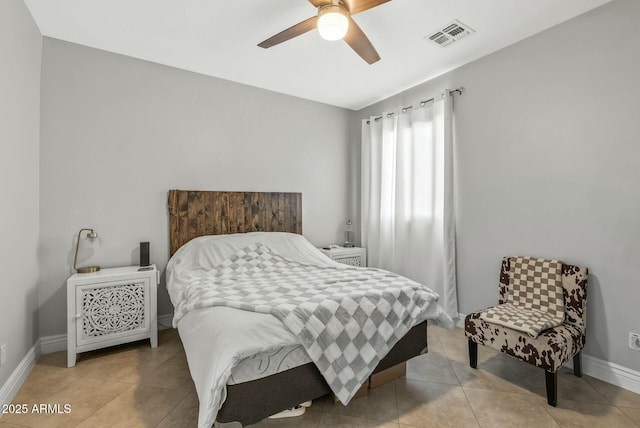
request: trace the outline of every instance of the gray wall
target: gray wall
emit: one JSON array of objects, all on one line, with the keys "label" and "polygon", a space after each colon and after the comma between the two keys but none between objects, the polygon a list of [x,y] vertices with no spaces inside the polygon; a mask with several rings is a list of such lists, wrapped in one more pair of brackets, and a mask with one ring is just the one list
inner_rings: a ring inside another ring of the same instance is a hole
[{"label": "gray wall", "polygon": [[[458,253],[460,309],[464,313],[495,303],[499,259],[506,254],[530,254],[555,257],[590,267],[588,354],[638,370],[640,365],[637,355],[626,348],[627,332],[640,330],[635,264],[640,251],[640,183],[637,107],[640,91],[635,18],[640,15],[640,2],[619,0],[359,112],[352,112],[46,38],[44,42],[42,91],[42,147],[39,151],[41,36],[21,0],[0,1],[0,111],[2,211],[0,257],[5,275],[0,287],[0,344],[8,343],[9,363],[0,369],[1,385],[38,337],[65,333],[65,278],[70,274],[76,233],[81,226],[94,226],[102,237],[81,253],[81,264],[96,263],[106,266],[137,263],[137,242],[151,240],[153,261],[163,268],[168,257],[166,191],[171,188],[302,191],[304,195],[304,232],[316,245],[340,240],[343,220],[359,212],[359,119],[430,97],[438,88],[465,85],[468,91],[455,102]],[[159,313],[172,311],[166,295],[162,289]],[[41,326],[38,332],[38,293]]]},{"label": "gray wall", "polygon": [[37,285],[39,273],[38,242],[38,203],[40,92],[40,75],[42,38],[22,0],[1,0],[0,8],[0,192],[2,196],[0,230],[0,256],[2,276],[0,283],[0,344],[7,344],[7,363],[0,368],[0,385],[3,385],[38,337],[38,304]]},{"label": "gray wall", "polygon": [[[65,280],[71,273],[76,233],[82,227],[94,227],[101,237],[95,243],[84,242],[79,264],[97,263],[104,267],[137,264],[139,241],[151,241],[151,261],[163,269],[168,259],[167,191],[174,188],[212,190],[289,191],[303,193],[303,233],[312,243],[319,245],[338,241],[348,214],[349,115],[346,110],[64,42],[46,37],[44,43],[42,81],[41,203],[41,248],[40,323],[42,336],[65,333]],[[172,308],[163,285],[159,293],[159,314],[172,313]]]},{"label": "gray wall", "polygon": [[[640,99],[640,62],[637,20],[640,15],[640,2],[633,0],[617,0],[611,3],[426,83],[369,107],[353,115],[360,119],[431,97],[438,88],[465,86],[467,91],[455,99],[458,278],[460,312],[467,313],[496,303],[499,263],[503,255],[531,255],[553,257],[589,267],[588,337],[585,353],[639,371],[640,357],[627,347],[628,331],[640,332],[640,293],[637,268],[640,251],[640,124],[638,103]],[[352,130],[359,140],[359,124]]]}]

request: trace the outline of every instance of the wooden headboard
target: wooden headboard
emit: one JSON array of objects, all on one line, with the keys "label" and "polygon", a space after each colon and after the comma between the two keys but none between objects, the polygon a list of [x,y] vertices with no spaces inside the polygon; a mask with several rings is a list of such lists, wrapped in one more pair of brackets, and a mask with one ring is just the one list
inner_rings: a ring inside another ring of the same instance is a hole
[{"label": "wooden headboard", "polygon": [[302,193],[236,192],[170,190],[168,202],[170,229],[170,256],[174,254],[180,247],[192,239],[199,236],[249,232],[258,231],[275,231],[302,234]]}]

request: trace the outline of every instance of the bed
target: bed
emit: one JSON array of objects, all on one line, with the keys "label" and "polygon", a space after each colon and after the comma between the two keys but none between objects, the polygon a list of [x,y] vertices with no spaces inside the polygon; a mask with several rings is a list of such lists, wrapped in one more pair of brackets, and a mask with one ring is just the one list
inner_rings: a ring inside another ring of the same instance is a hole
[{"label": "bed", "polygon": [[[280,411],[331,393],[332,389],[314,363],[304,359],[304,353],[299,353],[300,344],[292,340],[279,321],[269,315],[253,313],[230,307],[198,308],[185,314],[177,324],[201,403],[200,426],[208,426],[211,422],[202,415],[203,397],[219,387],[201,386],[200,378],[210,376],[206,365],[214,350],[225,349],[238,337],[245,335],[259,342],[255,345],[257,358],[243,350],[234,356],[232,368],[225,366],[225,391],[217,400],[223,403],[215,415],[217,422],[239,422],[243,425],[252,424]],[[194,248],[204,248],[208,258],[227,257],[229,251],[236,250],[257,237],[264,239],[288,257],[314,261],[331,269],[336,263],[325,257],[302,238],[302,195],[298,193],[226,192],[170,190],[168,203],[170,222],[170,251],[172,258],[167,268],[168,278],[178,271],[175,266]],[[427,343],[426,320],[409,329],[377,364],[373,374],[405,361],[426,351]],[[209,254],[210,241],[222,242],[233,242],[226,254]],[[278,368],[261,374],[251,374],[251,365],[261,367],[271,358],[277,361]],[[221,324],[233,324],[235,328],[245,328],[244,332],[230,338],[221,328]],[[300,235],[299,239],[288,240],[287,234]],[[201,337],[215,337],[219,344]],[[279,244],[282,235],[287,239],[286,244]],[[279,341],[278,347],[271,346],[275,341]],[[248,370],[248,374],[241,371],[238,367]]]}]

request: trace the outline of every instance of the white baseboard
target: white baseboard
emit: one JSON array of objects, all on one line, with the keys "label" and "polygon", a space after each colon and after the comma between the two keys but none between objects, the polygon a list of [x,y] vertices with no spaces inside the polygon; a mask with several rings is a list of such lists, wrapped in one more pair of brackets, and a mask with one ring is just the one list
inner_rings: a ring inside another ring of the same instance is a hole
[{"label": "white baseboard", "polygon": [[594,357],[582,354],[582,369],[583,373],[606,382],[636,393],[640,394],[640,371],[633,370],[629,368]]},{"label": "white baseboard", "polygon": [[456,323],[456,327],[464,329],[464,322],[467,314],[459,313],[459,316]]},{"label": "white baseboard", "polygon": [[40,339],[40,350],[41,354],[47,354],[67,350],[67,334],[60,334],[62,335],[57,335],[42,337]]},{"label": "white baseboard", "polygon": [[40,344],[39,340],[29,350],[5,383],[0,388],[0,406],[9,405],[28,376],[35,365],[40,355]]},{"label": "white baseboard", "polygon": [[161,330],[173,328],[172,324],[173,320],[173,313],[170,314],[158,315],[157,319],[158,325],[158,329]]}]

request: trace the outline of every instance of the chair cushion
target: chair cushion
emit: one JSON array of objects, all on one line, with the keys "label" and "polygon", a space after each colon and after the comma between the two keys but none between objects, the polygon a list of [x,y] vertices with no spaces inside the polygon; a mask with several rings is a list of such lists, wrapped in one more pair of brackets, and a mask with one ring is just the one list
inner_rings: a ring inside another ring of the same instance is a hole
[{"label": "chair cushion", "polygon": [[529,309],[522,308],[510,303],[505,303],[482,311],[480,316],[483,320],[509,328],[523,332],[534,338],[538,336],[542,331],[549,328],[560,324],[557,319],[548,312],[543,310]]},{"label": "chair cushion", "polygon": [[484,320],[510,328],[522,331],[534,337],[547,328],[558,326],[564,321],[564,303],[562,281],[562,261],[528,257],[514,257],[509,272],[509,285],[506,303],[489,309],[483,312],[481,316]]},{"label": "chair cushion", "polygon": [[485,321],[479,317],[483,311],[468,314],[465,320],[465,336],[472,341],[510,355],[518,359],[551,372],[555,372],[565,364],[572,357],[584,347],[585,337],[578,327],[565,323],[559,326],[545,330],[538,336],[534,338],[525,333]]}]

